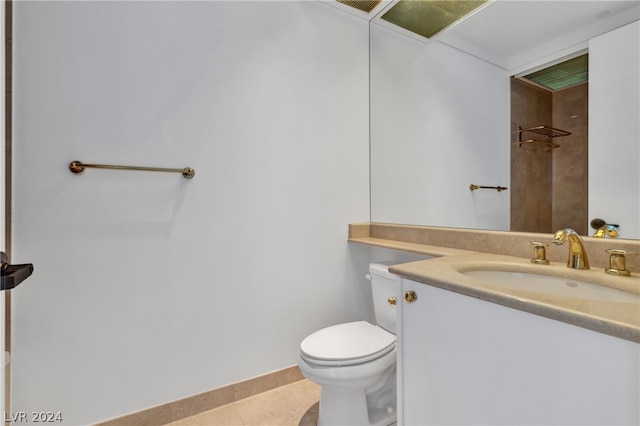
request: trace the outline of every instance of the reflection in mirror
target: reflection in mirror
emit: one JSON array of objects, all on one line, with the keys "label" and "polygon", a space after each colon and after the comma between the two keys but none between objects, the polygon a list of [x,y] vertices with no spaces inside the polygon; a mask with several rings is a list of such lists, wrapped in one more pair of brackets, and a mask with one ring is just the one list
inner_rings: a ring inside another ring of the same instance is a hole
[{"label": "reflection in mirror", "polygon": [[640,114],[640,21],[636,21],[589,40],[590,66],[589,105],[589,220],[600,218],[611,224],[619,224],[619,233],[621,238],[640,239],[640,127],[638,118]]},{"label": "reflection in mirror", "polygon": [[[370,65],[371,93],[371,221],[419,225],[536,232],[549,232],[562,227],[572,227],[587,236],[596,232],[588,226],[595,217],[620,226],[620,238],[640,238],[640,161],[639,96],[638,2],[579,1],[519,2],[498,0],[429,40],[397,31],[375,18],[371,20]],[[541,89],[510,77],[526,75],[589,51],[589,82],[535,97],[544,119],[510,119],[515,93],[528,98],[525,89]],[[542,125],[572,133],[551,142],[557,149],[528,152],[517,146],[517,155],[529,156],[528,160],[510,158],[512,143],[531,135],[517,133],[518,127],[525,129]],[[509,187],[508,191],[469,190],[469,184]],[[545,201],[529,198],[536,185],[546,187]],[[545,18],[523,27],[521,16]],[[526,185],[513,178],[520,171]],[[539,103],[545,101],[553,106],[546,111]]]},{"label": "reflection in mirror", "polygon": [[572,228],[582,235],[588,235],[588,184],[588,108],[587,55],[581,55],[524,77],[511,79],[511,167],[510,230],[514,231],[550,233],[562,228]]},{"label": "reflection in mirror", "polygon": [[470,190],[470,185],[509,187],[509,166],[508,115],[509,77],[505,71],[493,65],[440,43],[424,43],[377,25],[371,25],[370,62],[371,216],[373,222],[402,223],[422,225],[508,230],[509,192],[486,189]]}]

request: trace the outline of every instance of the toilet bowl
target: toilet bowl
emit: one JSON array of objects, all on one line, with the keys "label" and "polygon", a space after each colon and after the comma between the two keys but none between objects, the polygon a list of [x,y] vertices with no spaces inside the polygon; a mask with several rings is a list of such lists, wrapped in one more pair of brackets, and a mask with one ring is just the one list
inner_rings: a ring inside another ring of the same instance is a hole
[{"label": "toilet bowl", "polygon": [[377,325],[364,321],[359,321],[335,325],[316,331],[301,342],[298,364],[305,377],[321,386],[320,406],[318,424],[322,426],[327,425],[390,425],[396,421],[396,362],[395,307],[389,299],[396,296],[396,285],[395,276],[389,273],[387,265],[376,263],[370,265],[370,276]]}]

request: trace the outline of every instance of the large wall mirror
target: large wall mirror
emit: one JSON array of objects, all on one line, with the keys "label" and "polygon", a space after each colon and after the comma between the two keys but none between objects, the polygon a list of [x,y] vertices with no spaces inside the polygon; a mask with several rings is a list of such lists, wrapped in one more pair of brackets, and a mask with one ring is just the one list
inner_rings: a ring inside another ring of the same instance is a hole
[{"label": "large wall mirror", "polygon": [[[371,220],[375,222],[547,233],[569,225],[584,235],[593,235],[590,220],[597,218],[619,226],[620,238],[640,239],[640,109],[638,23],[640,9],[638,1],[536,1],[498,0],[467,2],[477,9],[427,38],[404,25],[384,16],[399,3],[422,3],[395,1],[370,2],[375,9],[370,13],[371,145]],[[533,73],[579,57],[588,62],[588,80],[569,84],[570,91],[549,89],[528,78]],[[540,126],[569,133],[540,135],[521,131]],[[409,20],[428,19],[429,14],[409,11]],[[538,138],[546,141],[533,150],[525,141]],[[471,185],[496,188],[472,189]]]}]

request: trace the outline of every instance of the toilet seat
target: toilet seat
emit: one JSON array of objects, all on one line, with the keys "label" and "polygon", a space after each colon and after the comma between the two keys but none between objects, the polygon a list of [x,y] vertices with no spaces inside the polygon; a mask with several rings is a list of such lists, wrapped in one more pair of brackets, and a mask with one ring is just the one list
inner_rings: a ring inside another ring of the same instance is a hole
[{"label": "toilet seat", "polygon": [[381,357],[395,348],[396,336],[380,327],[371,324],[365,321],[359,321],[335,325],[320,330],[308,336],[301,344],[301,357],[310,363],[321,366],[351,365],[364,363]]}]

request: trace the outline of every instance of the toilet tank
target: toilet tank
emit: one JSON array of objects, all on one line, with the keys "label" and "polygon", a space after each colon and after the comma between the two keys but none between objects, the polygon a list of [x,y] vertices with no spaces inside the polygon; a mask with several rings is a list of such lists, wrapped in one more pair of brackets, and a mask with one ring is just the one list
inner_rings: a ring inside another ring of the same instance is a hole
[{"label": "toilet tank", "polygon": [[372,289],[373,301],[376,323],[383,328],[396,335],[396,305],[389,303],[389,298],[396,298],[396,275],[389,273],[387,264],[377,263],[370,263],[369,268],[371,285]]}]

